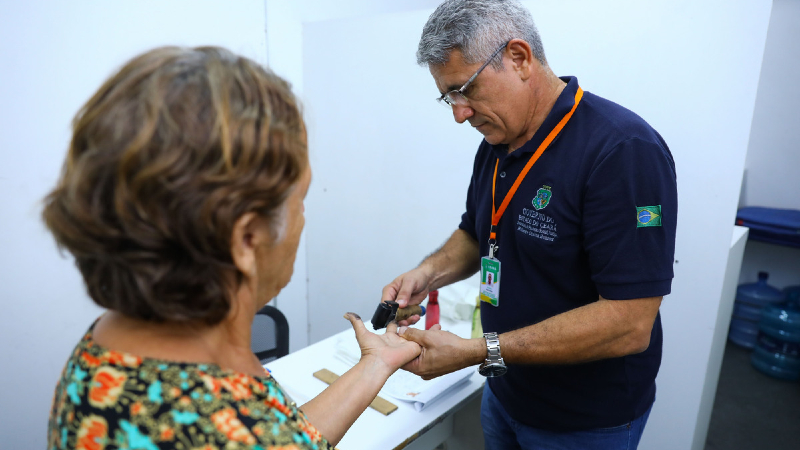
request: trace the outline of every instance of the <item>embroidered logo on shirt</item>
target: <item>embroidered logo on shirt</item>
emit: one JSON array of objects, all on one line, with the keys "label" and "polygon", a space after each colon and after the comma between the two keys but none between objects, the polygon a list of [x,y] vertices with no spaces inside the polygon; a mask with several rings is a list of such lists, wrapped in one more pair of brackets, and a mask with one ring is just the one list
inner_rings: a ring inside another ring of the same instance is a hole
[{"label": "embroidered logo on shirt", "polygon": [[519,214],[517,224],[517,232],[546,241],[553,242],[558,238],[557,229],[557,224],[555,219],[541,212],[526,208],[522,208],[522,214]]},{"label": "embroidered logo on shirt", "polygon": [[537,210],[543,209],[548,205],[552,195],[551,187],[544,184],[542,188],[538,189],[537,194],[533,199],[532,202],[533,207]]},{"label": "embroidered logo on shirt", "polygon": [[661,218],[661,206],[659,205],[653,206],[637,207],[637,227],[647,227],[660,226],[662,225]]}]

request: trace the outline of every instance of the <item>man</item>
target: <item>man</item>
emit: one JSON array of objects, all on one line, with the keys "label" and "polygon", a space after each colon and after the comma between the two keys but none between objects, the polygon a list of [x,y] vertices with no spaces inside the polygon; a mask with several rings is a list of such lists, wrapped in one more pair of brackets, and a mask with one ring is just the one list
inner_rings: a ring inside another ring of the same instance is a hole
[{"label": "man", "polygon": [[487,449],[573,448],[580,449],[636,448],[655,398],[655,378],[660,365],[662,339],[659,309],[663,296],[670,293],[677,207],[674,163],[665,141],[642,118],[614,103],[582,90],[574,77],[558,78],[548,66],[540,39],[529,12],[515,1],[491,0],[448,0],[437,8],[424,27],[417,55],[419,64],[428,66],[444,103],[459,123],[468,122],[484,136],[477,153],[461,224],[446,243],[415,268],[385,286],[381,300],[397,300],[402,307],[422,302],[428,292],[481,271],[481,316],[486,338],[464,340],[435,326],[432,330],[402,329],[403,336],[424,346],[422,354],[404,368],[428,379],[482,362],[480,372],[488,377],[483,397],[481,417]]}]

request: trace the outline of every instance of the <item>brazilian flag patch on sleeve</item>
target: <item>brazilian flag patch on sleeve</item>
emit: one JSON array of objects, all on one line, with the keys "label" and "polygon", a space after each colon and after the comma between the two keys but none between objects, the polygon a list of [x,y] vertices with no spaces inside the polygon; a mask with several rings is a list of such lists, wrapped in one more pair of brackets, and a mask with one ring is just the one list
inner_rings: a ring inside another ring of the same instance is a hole
[{"label": "brazilian flag patch on sleeve", "polygon": [[649,227],[660,226],[662,225],[661,216],[661,208],[660,204],[655,206],[651,206],[637,207],[637,227]]}]

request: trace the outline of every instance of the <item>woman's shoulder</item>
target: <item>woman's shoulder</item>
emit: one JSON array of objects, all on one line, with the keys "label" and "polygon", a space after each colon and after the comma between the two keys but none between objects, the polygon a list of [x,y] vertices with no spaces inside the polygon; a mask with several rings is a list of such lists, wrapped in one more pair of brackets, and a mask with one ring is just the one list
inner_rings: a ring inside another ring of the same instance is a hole
[{"label": "woman's shoulder", "polygon": [[225,370],[216,365],[172,362],[142,357],[105,348],[93,341],[91,327],[75,348],[68,361],[56,390],[49,426],[49,448],[78,448],[87,442],[113,442],[122,447],[138,443],[139,447],[148,449],[171,448],[178,442],[206,442],[222,448],[231,441],[247,445],[274,445],[306,443],[311,447],[327,448],[327,443],[315,428],[309,424],[302,412],[286,397],[277,382],[267,374],[261,377]]}]

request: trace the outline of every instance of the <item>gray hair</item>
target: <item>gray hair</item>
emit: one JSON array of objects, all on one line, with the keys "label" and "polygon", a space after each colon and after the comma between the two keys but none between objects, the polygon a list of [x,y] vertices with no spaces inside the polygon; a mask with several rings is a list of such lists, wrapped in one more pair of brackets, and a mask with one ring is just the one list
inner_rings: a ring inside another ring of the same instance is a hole
[{"label": "gray hair", "polygon": [[[449,61],[451,51],[456,49],[462,52],[465,63],[473,64],[487,60],[497,48],[507,41],[517,38],[525,40],[531,47],[534,57],[543,65],[547,65],[542,42],[529,10],[523,6],[516,0],[446,0],[431,15],[424,27],[416,55],[418,64],[423,66],[443,65]],[[502,58],[491,63],[496,70],[502,69]]]}]

